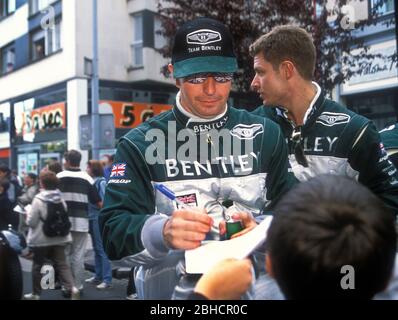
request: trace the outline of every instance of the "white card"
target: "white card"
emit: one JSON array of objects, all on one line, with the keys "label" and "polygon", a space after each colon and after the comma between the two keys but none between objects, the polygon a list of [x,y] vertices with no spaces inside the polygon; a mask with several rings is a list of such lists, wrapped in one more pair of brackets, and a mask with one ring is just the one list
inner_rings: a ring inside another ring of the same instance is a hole
[{"label": "white card", "polygon": [[228,258],[243,259],[247,257],[266,240],[266,234],[272,220],[273,216],[268,216],[255,228],[249,232],[237,238],[223,241],[214,241],[201,246],[201,247],[191,250],[187,250],[185,253],[186,269],[187,273],[194,274],[202,274],[211,269],[214,265],[223,260]]}]

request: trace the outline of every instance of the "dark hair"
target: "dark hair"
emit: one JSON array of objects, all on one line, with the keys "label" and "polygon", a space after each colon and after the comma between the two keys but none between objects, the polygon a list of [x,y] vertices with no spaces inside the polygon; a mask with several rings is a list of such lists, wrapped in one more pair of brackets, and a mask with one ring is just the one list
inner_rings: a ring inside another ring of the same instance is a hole
[{"label": "dark hair", "polygon": [[101,177],[105,174],[104,173],[103,167],[101,162],[97,160],[89,160],[88,163],[89,168],[90,168],[92,173],[94,177]]},{"label": "dark hair", "polygon": [[[267,246],[271,260],[273,274],[286,298],[291,299],[337,298],[352,299],[369,299],[385,288],[392,274],[395,259],[396,245],[396,233],[393,215],[376,196],[366,188],[355,181],[345,177],[325,175],[303,182],[288,192],[275,208],[275,215],[267,235]],[[353,266],[355,274],[355,289],[342,289],[341,282],[344,275],[341,268],[346,265]]]},{"label": "dark hair", "polygon": [[46,190],[54,190],[58,188],[59,184],[59,180],[54,172],[50,171],[42,171],[40,174],[39,178],[42,185]]},{"label": "dark hair", "polygon": [[10,184],[9,180],[6,178],[0,178],[0,185],[3,189],[3,191],[4,193],[8,191]]},{"label": "dark hair", "polygon": [[56,174],[60,172],[62,172],[62,166],[60,162],[56,161],[51,161],[48,165],[48,170],[54,172]]},{"label": "dark hair", "polygon": [[37,176],[35,173],[28,173],[27,176],[31,178],[34,182],[36,182]]},{"label": "dark hair", "polygon": [[265,59],[272,65],[275,70],[278,70],[279,66],[283,61],[288,60],[293,63],[302,77],[306,80],[311,80],[314,74],[316,58],[316,52],[311,35],[306,30],[302,28],[290,25],[277,26],[270,32],[257,39],[250,47],[250,53],[252,57],[256,56],[257,54],[262,53]]},{"label": "dark hair", "polygon": [[76,150],[70,150],[66,152],[65,151],[64,156],[65,160],[73,167],[79,167],[80,165],[81,157],[82,157],[80,152]]},{"label": "dark hair", "polygon": [[0,163],[0,171],[6,173],[7,176],[9,176],[11,172],[10,168],[6,165],[4,163]]}]

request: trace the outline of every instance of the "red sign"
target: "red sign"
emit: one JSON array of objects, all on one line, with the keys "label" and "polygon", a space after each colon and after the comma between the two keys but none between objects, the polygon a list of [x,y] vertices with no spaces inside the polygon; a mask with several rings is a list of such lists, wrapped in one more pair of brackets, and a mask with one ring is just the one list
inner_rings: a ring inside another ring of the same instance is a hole
[{"label": "red sign", "polygon": [[0,150],[0,158],[6,158],[10,157],[11,151],[10,153],[10,149],[4,149]]},{"label": "red sign", "polygon": [[22,117],[21,130],[17,130],[17,134],[38,133],[36,132],[58,129],[62,129],[66,128],[66,113],[65,102],[60,102],[62,103],[58,103],[32,110],[29,112],[23,112]]},{"label": "red sign", "polygon": [[100,112],[106,112],[113,113],[114,117],[115,128],[123,129],[132,128],[137,126],[148,119],[161,113],[169,110],[174,106],[170,105],[161,104],[141,103],[130,102],[110,101],[104,101],[100,101],[100,107],[99,105]]}]

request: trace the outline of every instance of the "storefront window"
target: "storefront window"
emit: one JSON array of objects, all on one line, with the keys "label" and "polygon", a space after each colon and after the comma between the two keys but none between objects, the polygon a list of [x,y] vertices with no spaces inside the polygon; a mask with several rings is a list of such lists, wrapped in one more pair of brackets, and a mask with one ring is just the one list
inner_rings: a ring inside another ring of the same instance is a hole
[{"label": "storefront window", "polygon": [[347,99],[347,106],[355,112],[364,116],[372,120],[375,124],[378,130],[382,130],[384,128],[388,126],[396,123],[398,118],[398,110],[396,106],[395,101],[397,101],[397,93],[385,91],[381,91],[380,93],[374,92],[370,95],[356,95],[352,96]]},{"label": "storefront window", "polygon": [[[133,93],[131,89],[118,88],[102,87],[100,89],[100,95],[101,99],[113,100],[118,101],[131,101],[132,99],[132,95]],[[91,89],[89,95],[91,100]]]},{"label": "storefront window", "polygon": [[[137,102],[156,103],[163,104],[173,104],[175,97],[175,93],[169,92],[162,92],[143,90],[133,90],[126,88],[104,87],[100,86],[100,99],[106,100],[121,101],[130,102],[132,101]],[[89,100],[91,100],[91,89],[88,93],[89,97]]]},{"label": "storefront window", "polygon": [[[109,113],[114,115],[114,123],[116,140],[121,137],[134,127],[154,116],[171,109],[174,103],[175,97],[175,93],[166,90],[162,91],[156,91],[133,89],[124,87],[116,87],[101,85],[99,92],[100,96],[100,102],[99,109],[100,113],[106,114]],[[91,106],[91,91],[89,88],[88,93],[89,98],[88,105]]]},{"label": "storefront window", "polygon": [[66,141],[59,141],[57,142],[52,142],[44,144],[41,145],[41,152],[44,153],[64,153],[62,152],[66,151],[67,147]]},{"label": "storefront window", "polygon": [[9,148],[10,146],[10,103],[2,103],[4,104],[0,104],[0,149]]},{"label": "storefront window", "polygon": [[66,99],[67,97],[65,85],[58,85],[48,89],[47,92],[41,93],[29,98],[24,99],[13,104],[15,133],[15,142],[13,146],[16,156],[14,164],[18,169],[18,174],[21,176],[29,172],[38,173],[51,161],[57,161],[62,162],[62,157],[67,148],[67,108]]},{"label": "storefront window", "polygon": [[377,14],[382,15],[386,14],[391,13],[394,11],[394,1],[392,0],[371,0],[371,4],[372,10],[376,12]]},{"label": "storefront window", "polygon": [[40,155],[40,169],[44,168],[49,164],[54,161],[57,161],[62,164],[62,160],[64,152],[67,151],[67,145],[66,141],[59,141],[57,142],[52,142],[45,144],[44,142],[41,146]]},{"label": "storefront window", "polygon": [[25,153],[19,153],[17,157],[17,162],[18,174],[19,176],[23,176],[29,173],[39,174],[39,154],[36,152],[27,152]]}]

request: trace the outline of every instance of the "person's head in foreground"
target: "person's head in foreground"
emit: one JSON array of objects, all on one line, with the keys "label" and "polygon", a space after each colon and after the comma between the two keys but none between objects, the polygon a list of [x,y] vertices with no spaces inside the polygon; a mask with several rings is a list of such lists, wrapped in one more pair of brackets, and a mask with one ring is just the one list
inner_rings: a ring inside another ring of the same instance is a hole
[{"label": "person's head in foreground", "polygon": [[186,111],[192,116],[206,119],[210,119],[222,114],[226,109],[227,102],[231,88],[233,74],[237,69],[237,63],[233,48],[233,42],[232,37],[229,31],[223,24],[216,20],[208,18],[199,18],[188,21],[177,30],[174,40],[171,63],[168,67],[170,72],[176,80],[176,86],[181,90],[177,98],[177,103],[181,103],[182,107]]},{"label": "person's head in foreground", "polygon": [[[275,215],[267,235],[267,270],[275,279],[287,299],[370,299],[377,293],[386,288],[392,274],[396,249],[396,230],[393,216],[379,199],[365,187],[356,182],[345,177],[327,175],[320,176],[298,185],[285,195],[275,209]],[[354,271],[350,276],[347,270]],[[348,269],[342,268],[349,265]]]}]

